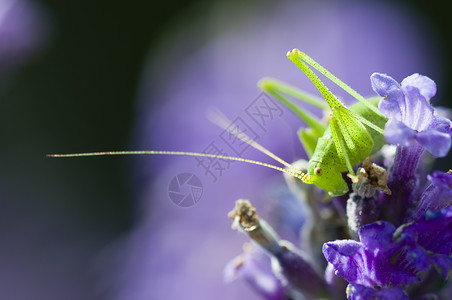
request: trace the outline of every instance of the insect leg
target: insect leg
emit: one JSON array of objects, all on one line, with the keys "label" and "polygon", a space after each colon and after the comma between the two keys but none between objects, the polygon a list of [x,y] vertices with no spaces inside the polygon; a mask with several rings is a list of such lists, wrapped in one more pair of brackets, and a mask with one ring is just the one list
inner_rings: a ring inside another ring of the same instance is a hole
[{"label": "insect leg", "polygon": [[259,88],[271,94],[275,93],[287,95],[321,109],[326,110],[329,108],[327,104],[325,104],[323,99],[309,93],[303,91],[297,88],[276,79],[267,77],[260,80],[258,83]]},{"label": "insect leg", "polygon": [[317,70],[341,88],[359,101],[365,105],[377,115],[383,117],[384,117],[375,106],[374,106],[367,100],[361,95],[326,69],[315,61],[310,57],[306,54],[297,49],[293,49],[287,53],[288,58],[290,59],[306,73],[304,69],[301,68],[297,62],[303,62],[303,64],[307,64],[311,66]]},{"label": "insect leg", "polygon": [[330,126],[333,138],[338,156],[345,164],[349,173],[354,176],[355,176],[355,174],[348,153],[346,145],[346,143],[342,134],[341,135],[341,130],[336,117],[332,114],[330,116],[329,122],[330,120]]},{"label": "insect leg", "polygon": [[369,156],[374,145],[374,142],[370,134],[364,126],[355,116],[351,111],[344,107],[338,107],[333,110],[333,113],[330,117],[330,126],[334,141],[339,158],[344,162],[350,174],[354,174],[352,166],[356,164],[364,157]]},{"label": "insect leg", "polygon": [[344,107],[339,107],[334,110],[334,114],[337,120],[339,127],[341,135],[345,141],[349,151],[348,152],[350,158],[353,164],[357,163],[364,157],[368,156],[374,144],[373,140],[370,134],[361,121],[357,119],[355,115],[348,109]]},{"label": "insect leg", "polygon": [[303,146],[304,149],[309,158],[311,158],[314,152],[317,145],[317,141],[318,137],[316,134],[314,134],[311,128],[307,128],[307,129],[300,128],[297,133],[300,141]]},{"label": "insect leg", "polygon": [[323,100],[314,96],[299,90],[289,85],[274,79],[266,78],[259,82],[259,87],[285,105],[291,110],[303,121],[311,128],[313,133],[317,138],[322,136],[326,129],[326,126],[317,117],[295,104],[289,97],[292,97],[322,109],[328,109],[328,106],[323,101]]},{"label": "insect leg", "polygon": [[358,114],[354,112],[350,111],[351,114],[358,120],[370,128],[371,128],[376,131],[382,135],[384,135],[384,128],[382,128],[368,120],[364,118]]}]

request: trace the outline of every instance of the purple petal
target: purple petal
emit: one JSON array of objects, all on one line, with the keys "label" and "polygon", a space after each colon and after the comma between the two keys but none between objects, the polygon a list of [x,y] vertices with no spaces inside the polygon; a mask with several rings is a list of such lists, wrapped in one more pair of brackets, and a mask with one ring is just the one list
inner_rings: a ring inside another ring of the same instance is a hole
[{"label": "purple petal", "polygon": [[415,283],[418,279],[414,276],[406,272],[391,264],[391,258],[394,253],[376,249],[373,251],[368,251],[361,243],[351,240],[339,240],[324,244],[323,252],[327,261],[333,265],[336,271],[336,275],[342,277],[351,283],[361,284],[369,287],[408,284]]},{"label": "purple petal", "polygon": [[412,249],[408,251],[402,251],[395,262],[396,265],[403,265],[405,269],[409,269],[413,272],[420,272],[427,269],[429,265],[434,264],[443,278],[446,279],[449,272],[452,268],[452,208],[448,207],[440,211],[433,211],[429,210],[417,221],[400,228],[400,236],[410,238],[399,238],[396,243],[404,243],[404,239],[414,242],[404,244]]},{"label": "purple petal", "polygon": [[419,278],[415,275],[402,269],[398,266],[393,264],[391,260],[396,253],[401,249],[401,246],[392,241],[392,233],[396,229],[389,222],[380,221],[364,226],[360,233],[363,243],[358,242],[351,240],[339,240],[332,242],[325,243],[323,247],[323,252],[327,261],[333,265],[336,271],[336,275],[342,277],[351,283],[359,284],[370,287],[381,287],[411,284],[419,281]]},{"label": "purple petal", "polygon": [[373,73],[370,78],[371,80],[373,90],[378,94],[384,98],[379,104],[379,109],[382,113],[384,115],[389,118],[394,118],[401,121],[400,117],[405,114],[404,100],[404,96],[402,91],[398,83],[391,77],[387,75],[379,73]]},{"label": "purple petal", "polygon": [[[452,123],[448,118],[438,115],[436,115],[435,118],[429,128],[432,129],[438,130],[438,131],[452,135]],[[436,108],[435,111],[438,112],[438,108]]]},{"label": "purple petal", "polygon": [[450,206],[442,210],[435,212],[431,211],[427,211],[420,220],[408,227],[413,227],[416,232],[418,245],[431,252],[437,254],[452,255],[452,208]]},{"label": "purple petal", "polygon": [[[396,230],[395,226],[388,222],[382,221],[378,221],[361,227],[360,235],[360,239],[364,245],[367,251],[372,252],[375,262],[373,262],[371,268],[366,271],[377,277],[383,286],[389,283],[397,285],[400,284],[412,283],[419,280],[416,276],[406,272],[396,266],[393,266],[390,262],[394,254],[400,250],[401,246],[393,241],[393,235]],[[422,253],[410,253],[409,259],[420,258]],[[430,266],[424,262],[419,262],[424,268]]]},{"label": "purple petal", "polygon": [[417,133],[415,139],[421,144],[422,144],[429,153],[436,157],[445,157],[448,153],[451,147],[451,137],[449,134],[440,132],[436,130],[428,130],[421,132]]},{"label": "purple petal", "polygon": [[420,91],[416,88],[411,86],[403,87],[403,91],[405,95],[406,114],[402,116],[402,122],[410,128],[417,131],[422,131],[427,129],[431,125],[434,120],[434,109],[426,99],[426,98],[421,95]]},{"label": "purple petal", "polygon": [[452,173],[448,172],[446,173],[439,171],[434,171],[426,177],[434,186],[446,190],[450,192],[452,188]]},{"label": "purple petal", "polygon": [[421,95],[427,99],[427,100],[435,96],[437,89],[436,90],[436,85],[434,81],[428,77],[420,75],[416,73],[412,75],[407,77],[403,80],[401,84],[402,88],[409,86],[411,86],[416,88],[420,91]]},{"label": "purple petal", "polygon": [[379,221],[364,226],[361,229],[359,234],[361,242],[365,245],[366,249],[370,250],[379,249],[391,249],[394,245],[392,238],[393,234],[396,228],[391,223],[383,221]]},{"label": "purple petal", "polygon": [[347,288],[347,295],[349,300],[361,300],[374,299],[397,300],[409,300],[408,296],[404,293],[403,289],[397,287],[393,288],[387,288],[377,289],[370,287],[363,286],[358,284],[350,284]]},{"label": "purple petal", "polygon": [[370,78],[373,90],[378,94],[383,97],[388,98],[392,95],[399,96],[403,96],[401,89],[397,81],[396,81],[391,77],[385,74],[377,73],[373,73]]},{"label": "purple petal", "polygon": [[[410,146],[413,140],[417,140],[429,153],[436,157],[443,157],[447,155],[452,145],[451,134],[442,132],[442,130],[447,130],[448,123],[441,120],[435,122],[435,126],[441,130],[430,129],[420,132],[416,132],[401,122],[393,119],[389,119],[385,126],[385,137],[388,144],[392,144],[404,146]],[[428,117],[423,120],[426,121]]]},{"label": "purple petal", "polygon": [[402,120],[402,112],[406,111],[404,106],[399,106],[399,102],[397,101],[389,101],[386,99],[382,99],[379,103],[378,107],[380,112],[385,116],[390,119],[394,119],[400,121]]},{"label": "purple petal", "polygon": [[333,242],[325,243],[322,250],[327,261],[333,265],[336,271],[336,275],[342,277],[350,282],[359,283],[372,286],[374,285],[374,283],[363,277],[364,269],[364,259],[362,259],[364,248],[361,243],[351,240],[338,240]]},{"label": "purple petal", "polygon": [[429,254],[425,250],[417,248],[412,248],[411,250],[404,252],[403,250],[397,257],[394,263],[409,272],[417,275],[424,271],[429,269],[430,265],[432,264],[432,260]]},{"label": "purple petal", "polygon": [[389,119],[385,126],[385,138],[388,144],[407,146],[414,140],[415,136],[415,132],[409,128],[401,122],[393,119]]}]

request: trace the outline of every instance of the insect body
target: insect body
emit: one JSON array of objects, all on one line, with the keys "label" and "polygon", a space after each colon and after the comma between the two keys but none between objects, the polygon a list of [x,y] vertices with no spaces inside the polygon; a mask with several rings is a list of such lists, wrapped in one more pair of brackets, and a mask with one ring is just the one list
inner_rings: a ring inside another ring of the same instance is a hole
[{"label": "insect body", "polygon": [[[330,125],[326,130],[323,136],[319,138],[314,152],[309,161],[307,174],[310,176],[310,182],[326,190],[332,195],[340,195],[344,194],[348,191],[348,187],[340,173],[347,171],[352,174],[354,174],[351,167],[359,163],[364,158],[377,151],[384,143],[384,137],[378,132],[369,130],[368,132],[364,127],[358,127],[360,124],[354,124],[358,129],[350,134],[358,135],[358,138],[347,144],[345,137],[341,132],[337,132],[340,127],[335,115],[330,115]],[[374,115],[368,108],[359,103],[350,107],[350,111],[358,113],[365,118],[374,118],[377,124],[384,125],[386,121],[385,119]],[[354,130],[354,127],[350,126],[346,128],[350,131]],[[338,152],[337,142],[339,138],[340,150]],[[380,99],[373,99],[376,104]],[[351,145],[350,149],[347,145]],[[349,156],[346,159],[345,155]]]},{"label": "insect body", "polygon": [[[348,171],[351,175],[355,175],[353,167],[366,157],[375,152],[384,144],[383,128],[387,119],[378,111],[377,106],[381,98],[375,98],[367,100],[312,59],[300,51],[295,49],[288,52],[287,56],[307,75],[321,93],[328,105],[322,100],[274,79],[262,79],[259,84],[260,88],[282,102],[301,118],[310,127],[299,131],[300,140],[310,158],[307,173],[300,171],[248,137],[242,132],[233,133],[250,145],[271,157],[286,167],[286,169],[265,163],[236,157],[212,155],[202,153],[175,151],[127,151],[48,155],[52,157],[72,157],[106,155],[138,155],[142,154],[161,155],[177,155],[215,157],[251,163],[275,169],[289,174],[308,184],[314,184],[327,191],[333,196],[343,195],[348,191],[348,187],[341,174]],[[329,90],[311,69],[309,65],[316,69],[359,101],[348,108],[338,99]],[[323,109],[330,109],[329,126],[324,125],[318,118],[297,106],[291,99],[292,97]],[[223,120],[216,123],[225,129],[229,124]]]}]

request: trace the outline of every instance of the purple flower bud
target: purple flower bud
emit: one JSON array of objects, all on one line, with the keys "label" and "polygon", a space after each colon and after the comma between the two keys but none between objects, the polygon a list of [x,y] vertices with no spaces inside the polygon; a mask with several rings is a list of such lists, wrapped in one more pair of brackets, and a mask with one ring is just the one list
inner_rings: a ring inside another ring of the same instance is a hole
[{"label": "purple flower bud", "polygon": [[412,220],[417,220],[429,210],[437,211],[447,207],[452,204],[452,173],[448,172],[444,173],[440,171],[435,171],[427,176],[428,179],[431,183],[425,190],[422,195],[416,208],[411,217]]},{"label": "purple flower bud", "polygon": [[226,265],[224,272],[224,276],[226,283],[236,279],[243,279],[261,296],[265,299],[270,300],[281,300],[286,299],[285,295],[284,288],[281,282],[272,271],[271,267],[270,258],[261,250],[253,244],[247,244],[245,248],[245,252]]},{"label": "purple flower bud", "polygon": [[326,283],[306,257],[297,251],[293,245],[286,241],[281,241],[280,243],[282,251],[272,259],[276,262],[272,265],[282,274],[289,284],[291,286],[306,295],[310,296],[321,297],[326,295]]}]

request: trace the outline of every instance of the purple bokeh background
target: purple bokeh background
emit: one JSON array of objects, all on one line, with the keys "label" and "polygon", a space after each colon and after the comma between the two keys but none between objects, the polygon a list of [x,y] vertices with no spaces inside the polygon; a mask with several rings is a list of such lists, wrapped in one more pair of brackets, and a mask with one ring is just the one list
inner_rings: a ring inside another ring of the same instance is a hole
[{"label": "purple bokeh background", "polygon": [[23,0],[4,0],[0,2],[0,79],[4,79],[5,75],[34,54],[47,41],[49,30],[47,22],[40,7],[31,1]]},{"label": "purple bokeh background", "polygon": [[[205,39],[195,35],[187,29],[169,39],[158,54],[153,54],[143,78],[138,100],[136,130],[134,148],[201,152],[213,141],[229,154],[234,154],[218,136],[223,131],[205,119],[206,110],[217,107],[231,119],[240,116],[260,135],[260,143],[289,162],[304,156],[295,134],[301,123],[285,109],[282,117],[271,120],[263,131],[246,118],[245,109],[260,93],[256,86],[258,80],[266,76],[278,78],[313,93],[315,88],[285,56],[286,52],[295,47],[307,53],[364,96],[373,95],[369,78],[373,72],[387,73],[397,80],[416,72],[441,81],[435,44],[425,27],[402,7],[376,3],[320,1],[300,4],[287,1],[272,5],[263,5],[239,16],[226,16],[214,11],[204,26],[219,28],[221,32]],[[222,278],[223,267],[241,251],[241,245],[246,239],[230,229],[230,221],[226,216],[237,198],[247,198],[254,202],[263,216],[271,215],[268,203],[277,203],[277,190],[284,186],[281,174],[260,167],[234,163],[215,183],[198,167],[195,158],[177,157],[148,157],[136,159],[134,182],[137,196],[136,229],[106,251],[117,259],[105,279],[105,287],[113,299],[255,299],[256,295],[241,282],[225,285]],[[168,199],[168,184],[173,177],[182,172],[191,172],[200,178],[204,187],[202,199],[193,208],[183,209],[176,206]],[[271,160],[249,148],[242,156],[262,161]],[[214,20],[223,20],[233,18],[233,23],[226,29]],[[331,88],[347,102],[352,100],[340,90]]]}]

